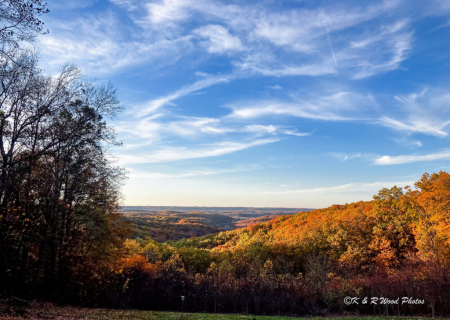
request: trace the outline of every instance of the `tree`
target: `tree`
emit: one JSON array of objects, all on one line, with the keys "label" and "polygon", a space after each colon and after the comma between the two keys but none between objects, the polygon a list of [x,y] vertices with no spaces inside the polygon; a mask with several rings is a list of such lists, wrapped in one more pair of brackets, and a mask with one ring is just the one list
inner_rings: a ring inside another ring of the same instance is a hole
[{"label": "tree", "polygon": [[0,0],[0,39],[2,46],[0,52],[5,54],[9,46],[10,47],[18,47],[18,42],[35,42],[37,34],[49,33],[42,28],[44,24],[40,19],[41,15],[49,12],[46,1],[36,0]]},{"label": "tree", "polygon": [[450,262],[450,175],[443,171],[433,174],[424,174],[420,180],[416,183],[416,187],[420,189],[420,194],[417,195],[417,201],[420,206],[419,213],[420,219],[416,225],[415,231],[420,255],[425,259],[433,260],[440,264]]},{"label": "tree", "polygon": [[89,81],[85,81],[77,67],[66,64],[57,77],[43,77],[37,66],[37,56],[30,51],[23,51],[19,57],[24,63],[3,62],[0,67],[4,75],[1,79],[0,101],[0,282],[7,288],[20,288],[27,283],[46,283],[49,292],[57,293],[56,287],[72,272],[78,273],[80,266],[91,266],[92,274],[98,274],[92,264],[105,271],[119,251],[127,229],[117,212],[120,198],[119,186],[124,176],[122,169],[113,166],[106,157],[105,148],[106,143],[117,144],[114,130],[105,122],[104,117],[115,117],[121,109],[113,85],[98,86]]},{"label": "tree", "polygon": [[384,188],[374,197],[373,208],[369,215],[373,218],[374,222],[373,232],[374,236],[372,242],[369,246],[377,256],[374,258],[377,264],[384,267],[398,263],[398,260],[406,253],[414,250],[415,244],[412,225],[415,219],[415,207],[411,201],[412,191],[407,187],[407,194],[405,194],[401,188],[395,186],[390,189]]}]

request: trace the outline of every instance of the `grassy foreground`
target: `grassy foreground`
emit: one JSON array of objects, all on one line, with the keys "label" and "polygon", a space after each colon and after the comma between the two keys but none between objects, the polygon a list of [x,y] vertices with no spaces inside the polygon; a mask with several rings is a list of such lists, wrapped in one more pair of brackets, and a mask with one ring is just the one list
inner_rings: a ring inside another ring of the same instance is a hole
[{"label": "grassy foreground", "polygon": [[[92,320],[153,320],[167,319],[178,320],[273,320],[312,319],[310,318],[264,316],[259,316],[232,314],[214,314],[163,312],[153,311],[129,310],[119,310],[86,308],[82,308],[67,306],[59,306],[47,303],[32,302],[26,305],[16,305],[12,306],[4,303],[0,303],[0,320],[18,320],[22,319],[35,320],[51,319],[60,320],[85,319]],[[355,320],[359,319],[370,320],[374,319],[379,320],[404,320],[411,319],[418,320],[427,318],[423,317],[339,317],[339,320]],[[331,319],[325,317],[314,317],[314,320],[320,320]]]}]

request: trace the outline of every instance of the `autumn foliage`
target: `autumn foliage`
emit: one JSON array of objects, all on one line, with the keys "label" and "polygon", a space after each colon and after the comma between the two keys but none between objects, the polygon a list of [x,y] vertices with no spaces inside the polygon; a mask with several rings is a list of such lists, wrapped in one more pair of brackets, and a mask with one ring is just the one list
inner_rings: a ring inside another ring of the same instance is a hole
[{"label": "autumn foliage", "polygon": [[[424,174],[414,187],[383,189],[371,201],[332,206],[328,208],[286,216],[233,231],[161,244],[148,240],[127,240],[131,256],[124,260],[131,268],[123,268],[122,277],[128,279],[126,290],[122,290],[122,300],[115,306],[174,310],[181,309],[180,295],[186,296],[184,310],[218,312],[246,312],[260,314],[311,314],[353,312],[376,314],[433,314],[448,315],[450,311],[448,298],[450,293],[450,231],[449,227],[450,197],[450,175],[444,171],[433,175]],[[383,305],[344,305],[345,296],[358,297],[385,297],[393,300],[404,297],[425,300],[425,304]]]}]

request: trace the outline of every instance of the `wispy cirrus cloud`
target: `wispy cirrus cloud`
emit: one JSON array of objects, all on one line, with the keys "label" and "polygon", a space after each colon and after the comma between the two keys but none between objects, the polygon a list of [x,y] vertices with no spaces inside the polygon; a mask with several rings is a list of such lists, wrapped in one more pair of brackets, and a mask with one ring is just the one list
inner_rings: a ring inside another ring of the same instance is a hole
[{"label": "wispy cirrus cloud", "polygon": [[414,184],[414,181],[402,181],[398,182],[384,182],[362,183],[351,183],[345,184],[329,187],[324,187],[305,189],[292,190],[276,191],[272,191],[264,192],[264,194],[292,194],[315,193],[341,193],[348,192],[365,192],[370,191],[374,193],[382,188],[390,188],[394,186],[410,186]]},{"label": "wispy cirrus cloud", "polygon": [[409,138],[410,137],[399,137],[397,138],[391,139],[400,145],[412,148],[417,148],[422,146],[423,144],[421,141]]},{"label": "wispy cirrus cloud", "polygon": [[412,48],[413,32],[409,30],[409,19],[403,19],[381,27],[370,35],[365,34],[355,41],[351,41],[349,46],[336,53],[336,58],[342,67],[353,73],[352,78],[357,79],[365,78],[380,73],[386,72],[397,69],[402,61],[406,60],[409,53]]},{"label": "wispy cirrus cloud", "polygon": [[131,11],[137,9],[137,1],[133,0],[109,0],[113,3],[121,7],[126,9],[127,10]]},{"label": "wispy cirrus cloud", "polygon": [[335,152],[330,152],[329,154],[333,157],[342,161],[344,161],[356,159],[369,159],[371,160],[377,157],[377,155],[373,154],[356,152],[356,153]]},{"label": "wispy cirrus cloud", "polygon": [[402,116],[394,116],[386,115],[379,118],[379,123],[394,130],[408,134],[419,133],[440,137],[444,137],[448,135],[450,120],[450,108],[447,107],[450,103],[450,92],[439,88],[429,88],[417,93],[394,97],[397,102],[398,109]]},{"label": "wispy cirrus cloud", "polygon": [[362,95],[350,92],[341,91],[334,94],[310,99],[296,99],[292,102],[270,101],[259,101],[235,103],[228,106],[233,111],[228,117],[248,119],[274,115],[295,117],[318,120],[333,121],[349,121],[364,120],[363,111],[374,107],[374,99],[369,95]]},{"label": "wispy cirrus cloud", "polygon": [[[373,32],[373,27],[365,25],[375,19],[397,10],[401,1],[379,1],[366,5],[332,5],[319,8],[291,8],[287,10],[276,10],[267,4],[229,4],[216,0],[165,0],[148,2],[143,0],[111,0],[115,5],[125,9],[128,19],[121,19],[111,10],[101,16],[79,18],[79,23],[66,32],[58,32],[42,40],[52,44],[58,53],[44,52],[50,58],[68,60],[81,64],[86,68],[99,68],[105,73],[118,72],[126,67],[145,64],[157,66],[175,64],[181,57],[194,54],[203,50],[210,54],[234,54],[227,63],[238,70],[257,75],[282,77],[287,76],[318,76],[341,73],[357,79],[396,69],[407,56],[411,47],[412,33],[408,29],[408,19],[403,18],[381,27],[377,32]],[[74,52],[85,52],[84,57],[80,59]]]},{"label": "wispy cirrus cloud", "polygon": [[160,179],[173,179],[188,178],[202,176],[208,176],[221,174],[226,173],[240,172],[244,171],[248,171],[250,169],[242,168],[235,168],[233,169],[225,169],[221,170],[205,169],[196,171],[179,173],[172,173],[170,174],[158,172],[152,172],[140,171],[132,169],[129,169],[131,178],[137,178]]},{"label": "wispy cirrus cloud", "polygon": [[[179,116],[174,119],[173,118],[167,119],[166,115],[160,113],[147,117],[119,122],[116,125],[117,131],[122,135],[126,135],[129,141],[137,140],[137,143],[133,143],[129,144],[136,147],[143,146],[147,146],[155,142],[163,141],[173,136],[177,136],[187,139],[193,138],[202,135],[223,135],[227,133],[245,131],[241,129],[223,124],[219,118],[195,117],[187,117]],[[139,142],[143,140],[146,141],[145,143]]]},{"label": "wispy cirrus cloud", "polygon": [[149,163],[166,162],[190,159],[220,156],[238,151],[244,150],[249,148],[279,141],[279,139],[273,138],[269,139],[259,139],[248,142],[241,142],[225,141],[216,143],[208,147],[194,149],[190,149],[185,147],[179,147],[165,148],[152,151],[148,151],[144,154],[122,154],[118,155],[118,160],[122,165],[126,164],[141,163]]},{"label": "wispy cirrus cloud", "polygon": [[381,125],[388,127],[397,131],[404,131],[408,133],[421,133],[433,135],[443,137],[447,136],[447,132],[441,130],[449,123],[444,123],[438,126],[434,126],[426,119],[415,119],[407,121],[396,120],[388,117],[383,117],[379,119]]},{"label": "wispy cirrus cloud", "polygon": [[69,62],[78,64],[87,74],[107,75],[122,71],[125,68],[134,67],[144,64],[156,64],[159,68],[169,63],[174,63],[181,57],[192,50],[192,35],[186,35],[169,39],[163,38],[149,40],[145,38],[138,41],[129,37],[128,33],[136,32],[128,26],[123,26],[120,18],[112,10],[104,13],[95,15],[80,16],[70,21],[54,21],[48,26],[52,29],[52,33],[40,38],[40,51],[44,58],[43,62],[49,72],[57,72],[63,64]]},{"label": "wispy cirrus cloud", "polygon": [[242,60],[233,62],[234,66],[244,71],[250,72],[250,74],[268,76],[282,77],[287,76],[321,76],[336,73],[336,69],[332,63],[328,61],[324,63],[317,63],[309,62],[299,65],[292,62],[281,62],[277,57],[270,53],[265,53],[257,52],[259,53],[250,54]]},{"label": "wispy cirrus cloud", "polygon": [[165,24],[171,26],[175,22],[183,21],[190,17],[188,9],[192,1],[178,0],[165,0],[158,3],[152,2],[146,3],[145,6],[148,11],[148,15],[147,17],[148,21],[154,25],[161,24]]},{"label": "wispy cirrus cloud", "polygon": [[165,105],[170,103],[175,100],[179,98],[203,89],[219,83],[227,83],[230,79],[234,78],[234,75],[219,75],[215,76],[205,76],[203,79],[199,80],[192,84],[183,87],[170,94],[161,97],[156,99],[151,100],[141,106],[135,107],[138,109],[137,114],[138,116],[142,117],[154,112],[158,109]]},{"label": "wispy cirrus cloud", "polygon": [[450,151],[446,150],[448,151],[444,151],[423,155],[409,155],[391,156],[387,156],[387,155],[379,157],[375,159],[374,164],[381,165],[391,165],[404,164],[418,162],[424,162],[442,160],[450,160]]},{"label": "wispy cirrus cloud", "polygon": [[209,53],[216,53],[218,54],[231,52],[236,51],[241,51],[245,49],[240,39],[236,36],[231,35],[227,29],[219,25],[209,25],[198,28],[192,32],[202,39],[208,39],[202,42],[206,49]]},{"label": "wispy cirrus cloud", "polygon": [[296,136],[301,137],[309,136],[309,135],[313,134],[316,130],[311,131],[313,132],[298,132],[295,130],[286,130],[282,131],[284,134]]},{"label": "wispy cirrus cloud", "polygon": [[246,125],[243,130],[249,132],[259,133],[272,134],[276,133],[277,129],[275,126],[271,125]]}]

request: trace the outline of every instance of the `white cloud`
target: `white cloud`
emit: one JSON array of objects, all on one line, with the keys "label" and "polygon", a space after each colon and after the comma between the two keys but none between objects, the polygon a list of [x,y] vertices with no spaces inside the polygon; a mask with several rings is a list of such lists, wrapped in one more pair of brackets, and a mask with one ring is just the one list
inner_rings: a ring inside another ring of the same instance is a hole
[{"label": "white cloud", "polygon": [[244,131],[258,133],[262,133],[275,134],[277,130],[277,129],[275,126],[271,125],[265,126],[267,125],[247,125],[246,127],[245,125]]},{"label": "white cloud", "polygon": [[221,83],[226,83],[235,76],[229,75],[220,75],[218,76],[210,76],[198,81],[190,85],[185,86],[178,90],[166,96],[161,97],[150,101],[139,107],[138,115],[142,117],[149,114],[154,112],[158,109],[167,104],[181,97],[216,84]]},{"label": "white cloud", "polygon": [[135,10],[138,8],[137,4],[135,0],[110,0],[110,1],[119,6],[125,8],[125,9],[130,11]]},{"label": "white cloud", "polygon": [[387,35],[393,34],[403,29],[408,26],[409,21],[408,19],[405,19],[394,22],[392,25],[382,26],[378,32],[370,36],[366,36],[366,37],[358,41],[351,41],[350,44],[352,48],[360,48],[367,47],[375,43],[380,43],[378,42],[385,39],[383,38]]},{"label": "white cloud", "polygon": [[[143,118],[137,121],[121,121],[115,124],[115,127],[119,133],[128,133],[132,135],[146,140],[146,144],[156,140],[158,138],[160,130],[165,127],[161,123],[153,121],[164,116],[161,112],[153,115],[149,117]],[[138,145],[142,143],[141,141]]]},{"label": "white cloud", "polygon": [[49,34],[40,37],[40,52],[42,53],[44,65],[49,72],[57,72],[63,64],[68,62],[78,64],[84,72],[91,75],[108,74],[120,71],[127,67],[153,63],[159,67],[174,63],[183,55],[192,51],[191,35],[182,36],[169,39],[148,39],[144,38],[139,41],[130,38],[126,32],[128,28],[121,25],[121,20],[111,11],[96,16],[80,17],[72,21],[54,22],[49,26],[53,31]]},{"label": "white cloud", "polygon": [[208,40],[203,42],[203,44],[207,49],[208,53],[216,53],[220,54],[232,51],[241,51],[245,49],[240,40],[239,37],[230,35],[227,29],[219,25],[208,25],[199,28],[193,31],[193,33],[201,38],[207,38]]},{"label": "white cloud", "polygon": [[62,9],[60,8],[67,9],[77,9],[82,8],[89,7],[96,3],[99,0],[79,0],[77,1],[52,1],[52,2],[48,7],[52,9],[52,10],[57,9]]},{"label": "white cloud", "polygon": [[395,138],[392,140],[399,144],[408,147],[415,148],[420,147],[423,145],[422,142],[418,140],[410,139],[407,137],[402,137],[398,138]]},{"label": "white cloud", "polygon": [[230,173],[234,172],[243,171],[242,169],[214,170],[208,169],[200,171],[187,172],[183,173],[169,174],[157,172],[153,172],[137,171],[132,169],[128,169],[130,172],[129,178],[134,178],[158,179],[168,179],[187,178],[199,176],[204,176],[215,175],[225,173]]},{"label": "white cloud", "polygon": [[[186,117],[180,120],[157,122],[146,118],[138,120],[136,125],[129,124],[129,129],[122,130],[140,137],[155,140],[161,133],[176,135],[182,137],[191,137],[202,134],[254,133],[258,135],[277,134],[282,134],[298,136],[307,136],[312,132],[298,132],[275,124],[267,125],[253,123],[242,125],[238,122],[247,121],[272,116],[298,117],[308,119],[328,121],[358,121],[387,127],[407,134],[420,133],[442,137],[447,135],[446,129],[450,121],[450,112],[446,106],[450,101],[450,94],[442,90],[425,90],[420,93],[406,96],[396,96],[396,101],[400,102],[400,111],[405,113],[400,120],[396,120],[391,113],[398,117],[398,110],[390,109],[379,109],[378,104],[372,96],[345,91],[339,91],[335,93],[316,97],[307,97],[297,98],[293,96],[291,102],[273,101],[253,101],[236,103],[226,106],[232,110],[231,114],[220,118]],[[235,75],[224,76],[207,76],[166,96],[148,102],[142,110],[138,110],[138,115],[147,115],[178,98],[217,83],[226,82]],[[417,147],[423,144],[419,141],[411,139],[407,136],[392,139],[404,145]],[[385,115],[376,116],[377,112]],[[354,157],[346,155],[347,159]]]},{"label": "white cloud", "polygon": [[[229,117],[240,118],[254,118],[272,115],[278,115],[291,116],[310,119],[330,121],[345,121],[364,120],[357,114],[368,108],[373,108],[374,102],[372,96],[365,96],[349,92],[339,92],[334,94],[310,100],[301,100],[296,103],[291,101],[290,103],[275,101],[264,101],[234,104],[229,106],[234,112]],[[352,113],[349,115],[346,113]]]},{"label": "white cloud", "polygon": [[255,21],[256,26],[252,34],[256,38],[265,39],[278,46],[286,46],[293,50],[308,53],[317,52],[320,45],[317,40],[328,33],[335,32],[351,27],[372,19],[379,15],[388,11],[398,4],[393,1],[388,5],[385,3],[380,3],[366,7],[357,7],[343,8],[338,6],[325,8],[313,9],[296,9],[273,13],[265,12],[259,19]]},{"label": "white cloud", "polygon": [[[358,79],[393,70],[399,67],[401,61],[405,60],[411,47],[412,33],[405,30],[408,25],[408,20],[404,19],[382,27],[371,34],[367,34],[372,28],[366,29],[360,25],[394,9],[400,3],[393,1],[389,3],[383,2],[367,7],[354,7],[350,8],[332,7],[316,9],[295,9],[287,11],[271,13],[265,12],[255,22],[255,28],[250,34],[250,38],[256,41],[266,40],[275,46],[284,48],[286,52],[298,52],[297,56],[277,53],[275,64],[270,57],[276,51],[272,50],[263,55],[264,59],[260,58],[261,51],[247,58],[242,62],[235,62],[238,67],[268,76],[306,75],[315,76],[339,72],[350,74],[353,78]],[[279,63],[287,58],[292,62],[285,62]]]},{"label": "white cloud", "polygon": [[[84,19],[65,33],[53,33],[42,38],[49,63],[61,64],[61,60],[76,62],[87,70],[99,70],[103,73],[114,73],[128,66],[148,64],[158,67],[175,63],[182,57],[194,53],[198,48],[191,39],[195,37],[202,39],[201,43],[209,54],[233,54],[234,59],[230,59],[229,64],[240,70],[265,76],[320,76],[339,72],[357,79],[396,69],[407,56],[411,45],[412,34],[407,32],[408,20],[402,19],[372,32],[373,27],[364,25],[375,18],[394,13],[400,1],[381,1],[368,6],[329,5],[325,7],[305,9],[274,10],[270,5],[258,4],[228,4],[215,0],[158,0],[154,1],[134,0],[110,0],[115,4],[126,9],[131,25],[110,12]],[[67,29],[68,21],[61,21],[60,25]],[[45,48],[54,48],[53,54]],[[79,52],[85,53],[81,59]]]},{"label": "white cloud", "polygon": [[298,137],[308,136],[312,134],[312,133],[317,130],[315,130],[312,132],[298,132],[294,130],[284,130],[283,133],[289,135],[300,136]]},{"label": "white cloud", "polygon": [[219,1],[205,0],[162,0],[155,3],[148,3],[145,5],[148,15],[146,19],[154,28],[158,24],[161,26],[170,28],[178,25],[183,22],[193,19],[194,15],[198,14],[202,15],[210,20],[218,20],[226,23],[236,28],[244,25],[248,25],[249,12],[244,6],[230,5],[223,4]]},{"label": "white cloud", "polygon": [[243,61],[233,63],[234,65],[240,69],[265,76],[274,76],[278,77],[289,76],[318,76],[335,73],[336,71],[333,65],[328,62],[316,63],[307,63],[300,65],[297,63],[286,64],[274,55],[270,53],[265,53],[260,52],[256,53],[249,54]]},{"label": "white cloud", "polygon": [[374,193],[383,188],[390,188],[395,185],[403,187],[406,186],[410,186],[414,184],[414,181],[404,181],[402,182],[385,182],[363,183],[351,183],[329,187],[324,187],[305,189],[294,190],[278,191],[268,192],[264,192],[264,194],[291,194],[314,193],[330,193],[353,192],[365,192],[370,191]]},{"label": "white cloud", "polygon": [[440,127],[436,127],[432,125],[427,121],[423,119],[418,119],[412,120],[408,122],[404,122],[392,119],[388,117],[383,117],[379,119],[380,124],[398,131],[414,132],[428,134],[442,137],[447,136],[447,132],[440,130]]},{"label": "white cloud", "polygon": [[357,69],[359,69],[353,76],[354,79],[359,79],[371,76],[376,74],[393,70],[398,68],[401,62],[407,58],[409,52],[412,48],[411,44],[412,40],[412,33],[403,33],[394,36],[389,39],[383,39],[384,44],[376,43],[378,44],[373,45],[379,48],[374,51],[373,47],[368,49],[367,55],[361,54],[356,60],[351,57],[347,59],[347,64],[351,64],[356,63]]},{"label": "white cloud", "polygon": [[394,157],[388,156],[383,156],[376,159],[374,163],[378,165],[388,165],[403,164],[417,162],[431,161],[442,160],[450,160],[450,151],[444,151],[442,152],[435,153],[424,155],[410,155],[392,156]]},{"label": "white cloud", "polygon": [[408,134],[419,133],[440,137],[444,137],[448,135],[448,126],[450,123],[450,108],[448,108],[450,101],[450,91],[439,89],[425,89],[418,93],[413,93],[406,96],[395,96],[395,100],[399,102],[398,108],[402,113],[401,120],[394,119],[394,116],[384,116],[379,119],[379,124],[388,127],[397,131],[404,132]]},{"label": "white cloud", "polygon": [[160,149],[150,153],[136,155],[126,154],[118,155],[118,160],[121,164],[144,163],[166,162],[189,159],[201,158],[219,156],[250,148],[256,146],[262,145],[279,141],[279,139],[261,139],[248,142],[234,142],[228,141],[217,143],[208,148],[194,149],[190,149],[183,147],[176,147]]},{"label": "white cloud", "polygon": [[354,153],[336,152],[330,152],[329,154],[333,157],[343,161],[351,160],[359,158],[372,159],[376,157],[377,156],[373,154],[361,153]]},{"label": "white cloud", "polygon": [[148,12],[148,19],[151,23],[155,24],[170,23],[182,21],[187,19],[190,15],[187,9],[193,2],[186,0],[164,0],[156,3],[151,2],[146,4]]},{"label": "white cloud", "polygon": [[[226,5],[219,1],[207,0],[164,0],[145,4],[148,14],[146,20],[151,26],[148,30],[159,30],[160,34],[165,34],[170,30],[168,34],[170,38],[176,35],[191,33],[209,40],[202,42],[209,53],[218,54],[248,50],[252,53],[243,59],[229,61],[240,69],[267,76],[317,76],[339,72],[351,73],[353,78],[361,78],[392,70],[399,67],[400,62],[406,59],[408,51],[411,47],[411,34],[404,31],[408,23],[407,18],[382,27],[378,31],[367,35],[367,29],[361,25],[377,17],[390,13],[398,7],[400,1],[382,1],[365,7],[361,6],[356,7],[332,6],[314,9],[294,9],[278,11],[259,5]],[[207,25],[201,26],[192,31],[186,22],[193,21],[207,21]],[[246,44],[242,43],[241,39],[247,39]],[[345,32],[345,37],[339,34]],[[352,32],[347,32],[356,27]],[[283,48],[284,52],[277,49]]]},{"label": "white cloud", "polygon": [[225,133],[234,131],[234,129],[224,127],[220,125],[220,119],[212,118],[190,117],[186,117],[186,120],[176,121],[165,124],[164,130],[168,132],[175,133],[181,136],[191,136],[199,133],[216,134]]},{"label": "white cloud", "polygon": [[[384,126],[407,135],[415,133],[419,133],[441,137],[447,136],[450,123],[450,92],[440,89],[429,89],[418,93],[414,93],[407,96],[395,96],[396,101],[400,102],[397,108],[379,108],[379,103],[370,95],[365,95],[346,91],[342,91],[316,98],[304,97],[298,99],[294,96],[291,102],[273,101],[268,100],[244,102],[240,102],[228,105],[232,112],[227,118],[251,119],[278,115],[328,121],[357,121]],[[393,139],[402,144],[412,146],[422,146],[420,141],[408,139],[407,136]]]},{"label": "white cloud", "polygon": [[118,122],[116,126],[117,130],[120,134],[128,134],[128,139],[134,140],[137,139],[147,141],[144,143],[140,142],[131,144],[137,147],[140,145],[145,146],[172,135],[178,136],[184,138],[191,138],[202,134],[213,135],[223,134],[240,131],[237,128],[229,127],[222,124],[220,119],[216,118],[198,117],[182,117],[180,116],[173,120],[168,119],[168,115],[160,113],[140,119]]}]

